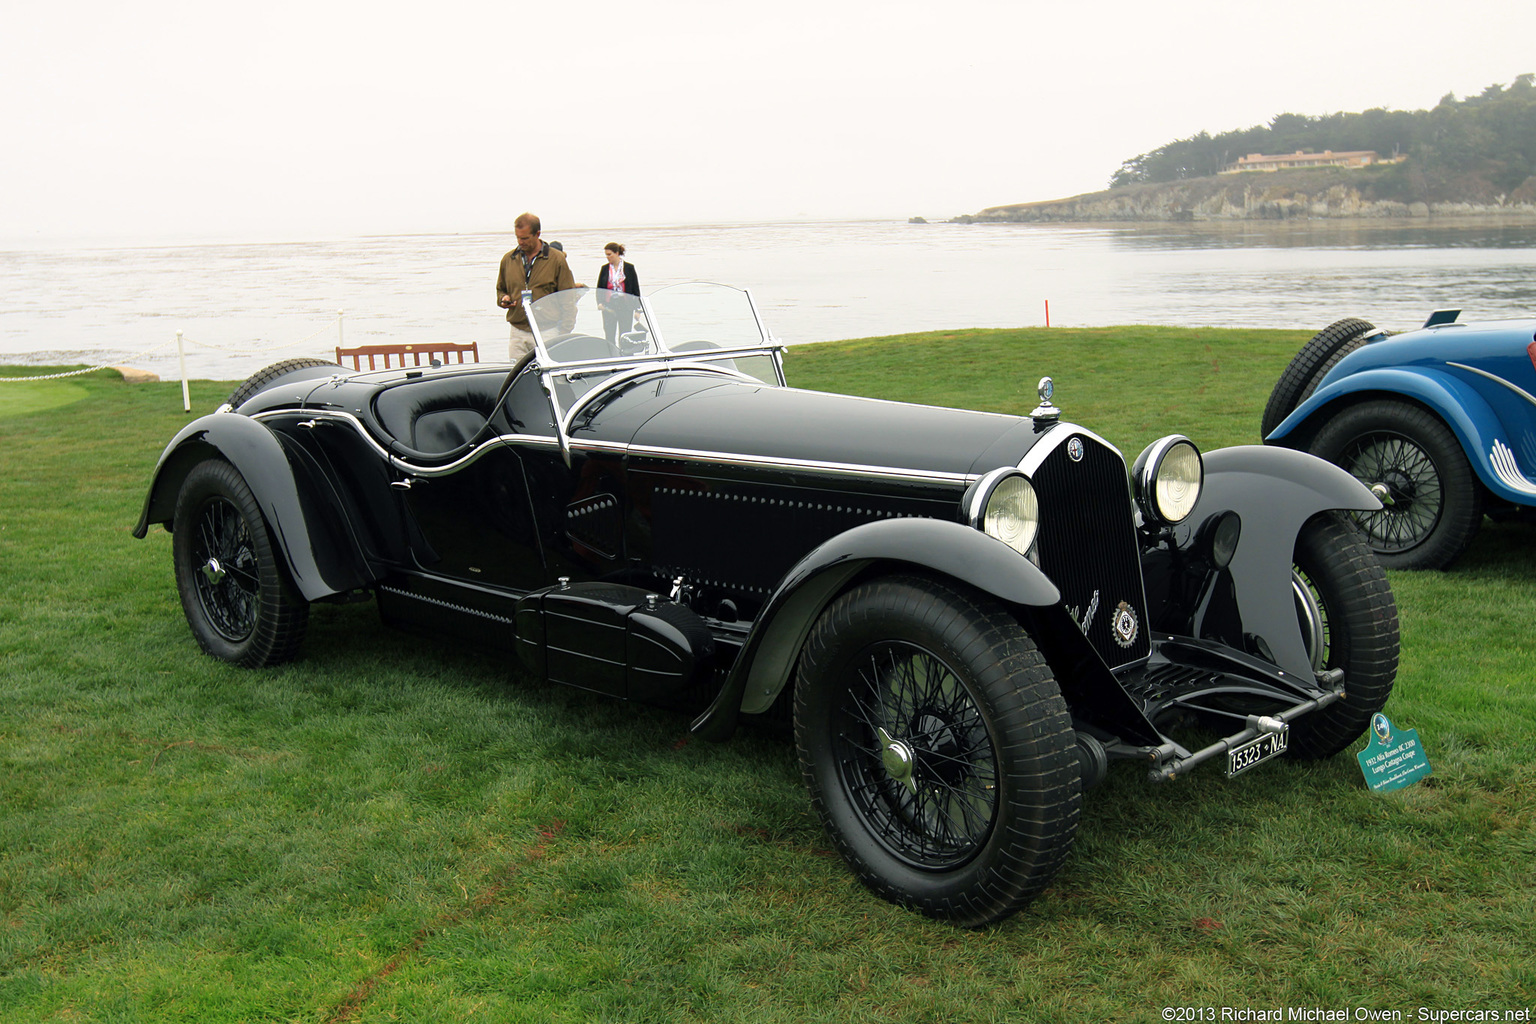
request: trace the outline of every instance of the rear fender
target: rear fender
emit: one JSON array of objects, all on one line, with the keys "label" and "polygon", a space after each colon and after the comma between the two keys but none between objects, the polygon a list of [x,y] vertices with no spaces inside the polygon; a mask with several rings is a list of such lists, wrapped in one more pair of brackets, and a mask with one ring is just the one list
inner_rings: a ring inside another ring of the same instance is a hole
[{"label": "rear fender", "polygon": [[[256,420],[234,413],[213,413],[197,419],[180,430],[160,455],[134,536],[143,539],[155,522],[171,529],[178,493],[193,467],[211,456],[225,459],[239,471],[256,498],[295,585],[306,600],[312,601],[358,588],[365,582],[355,560],[348,562],[341,545],[314,542],[327,536],[323,525],[312,526],[306,513],[300,482],[287,450],[277,435]],[[318,501],[307,502],[320,517]]]},{"label": "rear fender", "polygon": [[1286,448],[1263,446],[1237,446],[1204,454],[1205,480],[1196,508],[1174,534],[1180,549],[1192,549],[1201,524],[1226,511],[1235,511],[1241,519],[1240,537],[1229,568],[1243,630],[1263,638],[1279,667],[1310,682],[1313,676],[1292,597],[1292,570],[1295,541],[1306,520],[1326,510],[1375,510],[1382,506],[1366,487],[1342,469],[1312,455]]},{"label": "rear fender", "polygon": [[1106,711],[1102,717],[1140,741],[1157,734],[1124,693],[1062,606],[1059,590],[1040,569],[1023,556],[968,525],[914,517],[864,524],[829,540],[805,556],[783,579],[758,617],[716,700],[693,724],[693,730],[708,739],[725,739],[733,732],[739,713],[757,714],[768,710],[792,678],[802,645],[824,609],[856,581],[874,572],[916,571],[950,578],[998,599],[1049,642],[1040,645],[1054,665],[1062,661],[1062,690],[1083,689],[1086,704]]},{"label": "rear fender", "polygon": [[1319,390],[1277,427],[1268,440],[1287,445],[1313,436],[1338,403],[1376,398],[1404,397],[1426,407],[1447,425],[1456,437],[1478,478],[1494,495],[1518,504],[1532,504],[1533,493],[1510,486],[1494,469],[1491,455],[1497,442],[1510,445],[1498,414],[1475,388],[1459,378],[1430,368],[1384,368],[1353,374]]}]

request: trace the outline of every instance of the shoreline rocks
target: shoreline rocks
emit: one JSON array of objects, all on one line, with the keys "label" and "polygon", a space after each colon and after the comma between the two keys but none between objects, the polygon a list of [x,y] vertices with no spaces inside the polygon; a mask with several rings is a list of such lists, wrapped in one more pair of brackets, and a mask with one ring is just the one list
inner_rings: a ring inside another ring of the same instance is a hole
[{"label": "shoreline rocks", "polygon": [[1333,220],[1423,220],[1435,218],[1497,218],[1536,222],[1536,202],[1523,195],[1494,197],[1492,202],[1403,200],[1373,198],[1368,182],[1341,180],[1342,172],[1306,176],[1250,173],[1128,187],[1057,200],[990,207],[975,214],[953,218],[957,222],[1163,222]]}]

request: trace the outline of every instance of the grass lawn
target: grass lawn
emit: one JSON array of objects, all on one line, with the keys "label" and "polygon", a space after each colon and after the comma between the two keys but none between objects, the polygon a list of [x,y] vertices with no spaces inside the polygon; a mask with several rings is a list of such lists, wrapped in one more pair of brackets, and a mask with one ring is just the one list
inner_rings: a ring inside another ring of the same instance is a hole
[{"label": "grass lawn", "polygon": [[[171,575],[170,535],[130,536],[162,445],[185,421],[178,382],[130,385],[105,370],[69,381],[0,385],[0,1022],[714,1021],[1068,1022],[1244,1019],[1221,1010],[1334,1010],[1356,1019],[1422,1020],[1426,1010],[1529,1010],[1536,992],[1536,528],[1488,524],[1468,557],[1451,573],[1392,574],[1405,640],[1391,719],[1419,731],[1435,771],[1431,779],[1387,796],[1367,792],[1352,752],[1324,763],[1277,763],[1231,781],[1215,766],[1159,787],[1126,763],[1088,795],[1076,847],[1053,887],[1026,911],[992,929],[964,932],[891,906],[863,891],[821,835],[783,737],[747,731],[723,746],[689,741],[684,717],[531,682],[495,657],[383,629],[371,605],[316,606],[301,658],[280,670],[240,671],[202,655],[185,625]],[[1041,374],[1057,379],[1056,405],[1132,456],[1153,438],[1178,430],[1206,448],[1254,443],[1265,397],[1306,333],[1125,328],[945,332],[797,347],[786,358],[793,385],[1026,414]],[[212,410],[234,385],[193,382],[193,410]],[[0,377],[49,372],[13,366]]]}]

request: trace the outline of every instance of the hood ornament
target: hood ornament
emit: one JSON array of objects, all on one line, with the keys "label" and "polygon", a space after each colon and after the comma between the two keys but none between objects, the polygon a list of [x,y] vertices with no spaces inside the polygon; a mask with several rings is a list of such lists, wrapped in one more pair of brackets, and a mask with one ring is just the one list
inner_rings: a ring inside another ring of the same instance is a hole
[{"label": "hood ornament", "polygon": [[1041,402],[1030,415],[1038,426],[1056,422],[1060,418],[1061,410],[1053,405],[1051,401],[1054,393],[1054,384],[1052,378],[1048,376],[1041,378],[1037,386],[1037,392]]}]

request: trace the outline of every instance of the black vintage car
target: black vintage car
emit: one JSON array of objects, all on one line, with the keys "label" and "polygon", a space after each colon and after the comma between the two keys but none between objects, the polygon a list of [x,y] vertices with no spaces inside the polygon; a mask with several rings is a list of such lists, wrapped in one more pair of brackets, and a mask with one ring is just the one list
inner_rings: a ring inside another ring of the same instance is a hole
[{"label": "black vintage car", "polygon": [[1153,442],[1129,467],[1111,443],[1063,419],[1042,379],[1039,406],[1028,418],[909,405],[787,388],[781,358],[745,291],[704,285],[663,289],[641,300],[571,290],[533,304],[537,351],[522,362],[353,373],[319,360],[288,360],[250,378],[221,409],[184,427],[160,456],[136,535],[158,522],[173,530],[175,578],[194,637],[214,657],[256,668],[295,656],[312,602],[374,598],[386,622],[460,636],[514,653],[529,673],[628,700],[696,703],[695,732],[722,740],[750,716],[790,719],[806,785],[831,838],[861,879],[883,897],[966,926],[1007,916],[1044,889],[1069,853],[1084,791],[1120,759],[1137,761],[1158,782],[1215,759],[1234,775],[1274,756],[1325,758],[1348,747],[1387,700],[1396,672],[1399,627],[1388,582],[1345,511],[1380,507],[1368,490],[1342,470],[1302,452],[1254,445],[1204,453],[1180,434]]}]

